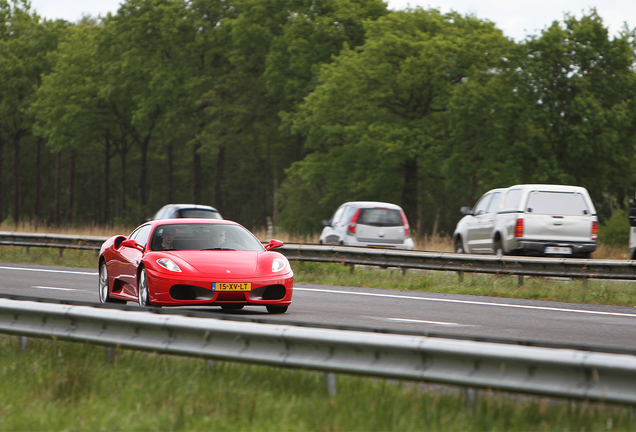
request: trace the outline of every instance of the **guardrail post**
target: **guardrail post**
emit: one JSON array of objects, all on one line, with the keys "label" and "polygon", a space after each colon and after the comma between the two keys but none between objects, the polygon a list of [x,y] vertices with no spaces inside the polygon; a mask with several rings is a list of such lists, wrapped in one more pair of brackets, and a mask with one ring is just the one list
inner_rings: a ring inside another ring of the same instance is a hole
[{"label": "guardrail post", "polygon": [[28,349],[28,337],[24,336],[20,336],[20,340],[21,350],[23,353],[27,351]]},{"label": "guardrail post", "polygon": [[355,264],[353,263],[345,263],[346,266],[349,267],[350,273],[353,273],[355,266]]},{"label": "guardrail post", "polygon": [[518,275],[518,286],[519,288],[523,288],[524,284],[524,275]]},{"label": "guardrail post", "polygon": [[464,272],[463,271],[459,271],[457,272],[458,278],[459,283],[463,283],[464,276]]},{"label": "guardrail post", "polygon": [[109,363],[113,363],[115,359],[115,347],[109,347],[106,347],[106,358]]},{"label": "guardrail post", "polygon": [[331,372],[325,374],[326,379],[326,383],[328,394],[331,398],[332,397],[336,396],[336,377],[335,373]]},{"label": "guardrail post", "polygon": [[402,276],[405,277],[406,277],[408,270],[408,268],[404,267],[401,268],[402,272]]},{"label": "guardrail post", "polygon": [[30,248],[28,247],[25,248],[26,254],[28,257],[29,253]]},{"label": "guardrail post", "polygon": [[465,402],[465,406],[471,408],[475,407],[478,393],[478,390],[474,388],[469,387],[465,387],[467,388],[464,388]]}]

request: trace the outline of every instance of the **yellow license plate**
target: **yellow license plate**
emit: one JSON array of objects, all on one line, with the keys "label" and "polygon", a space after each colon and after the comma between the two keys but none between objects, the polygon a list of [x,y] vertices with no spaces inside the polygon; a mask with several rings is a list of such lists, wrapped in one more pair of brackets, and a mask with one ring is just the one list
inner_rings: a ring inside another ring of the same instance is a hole
[{"label": "yellow license plate", "polygon": [[251,283],[212,283],[212,291],[251,291]]}]

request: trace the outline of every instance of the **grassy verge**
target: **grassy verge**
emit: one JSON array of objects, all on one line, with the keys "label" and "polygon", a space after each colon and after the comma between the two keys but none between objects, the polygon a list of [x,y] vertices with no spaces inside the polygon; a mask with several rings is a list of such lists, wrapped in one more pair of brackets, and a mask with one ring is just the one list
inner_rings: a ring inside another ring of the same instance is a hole
[{"label": "grassy verge", "polygon": [[631,408],[600,404],[575,403],[551,399],[518,397],[492,392],[482,392],[473,407],[466,407],[462,392],[440,391],[434,386],[350,376],[337,376],[337,395],[331,397],[327,394],[324,374],[297,370],[217,362],[212,367],[204,360],[117,350],[114,362],[107,362],[104,348],[83,344],[30,339],[27,353],[22,353],[16,337],[0,337],[0,430],[99,430],[332,431],[409,431],[413,430],[450,431],[529,431],[573,430],[580,431],[633,430],[634,420]]}]

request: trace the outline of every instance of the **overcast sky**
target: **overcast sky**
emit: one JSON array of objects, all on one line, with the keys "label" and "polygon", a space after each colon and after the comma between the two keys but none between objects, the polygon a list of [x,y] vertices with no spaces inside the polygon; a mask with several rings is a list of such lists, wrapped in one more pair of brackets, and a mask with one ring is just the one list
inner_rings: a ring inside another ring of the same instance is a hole
[{"label": "overcast sky", "polygon": [[[520,42],[528,34],[536,35],[555,20],[562,21],[565,13],[570,13],[579,18],[594,6],[613,36],[616,35],[626,21],[631,29],[636,27],[636,0],[595,0],[599,3],[588,0],[428,0],[390,0],[388,4],[390,9],[399,10],[410,7],[436,8],[444,13],[454,10],[464,15],[469,14],[491,21],[508,36]],[[116,13],[121,0],[31,0],[32,7],[43,17],[49,19],[61,18],[73,22],[79,20],[83,15],[104,16],[109,12]]]}]

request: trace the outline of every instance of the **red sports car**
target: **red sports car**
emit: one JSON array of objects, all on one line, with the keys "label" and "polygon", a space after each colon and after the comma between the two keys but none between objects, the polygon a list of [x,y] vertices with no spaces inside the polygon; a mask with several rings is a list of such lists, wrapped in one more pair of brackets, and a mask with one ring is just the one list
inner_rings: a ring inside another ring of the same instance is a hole
[{"label": "red sports car", "polygon": [[282,241],[272,240],[265,246],[249,231],[237,223],[225,220],[197,219],[151,220],[135,229],[129,236],[112,236],[102,245],[99,257],[99,298],[102,303],[125,303],[129,301],[138,302],[140,306],[184,306],[217,305],[226,310],[240,309],[247,305],[263,305],[269,313],[285,313],[291,302],[293,287],[293,272],[285,256],[272,250],[283,245]]}]

